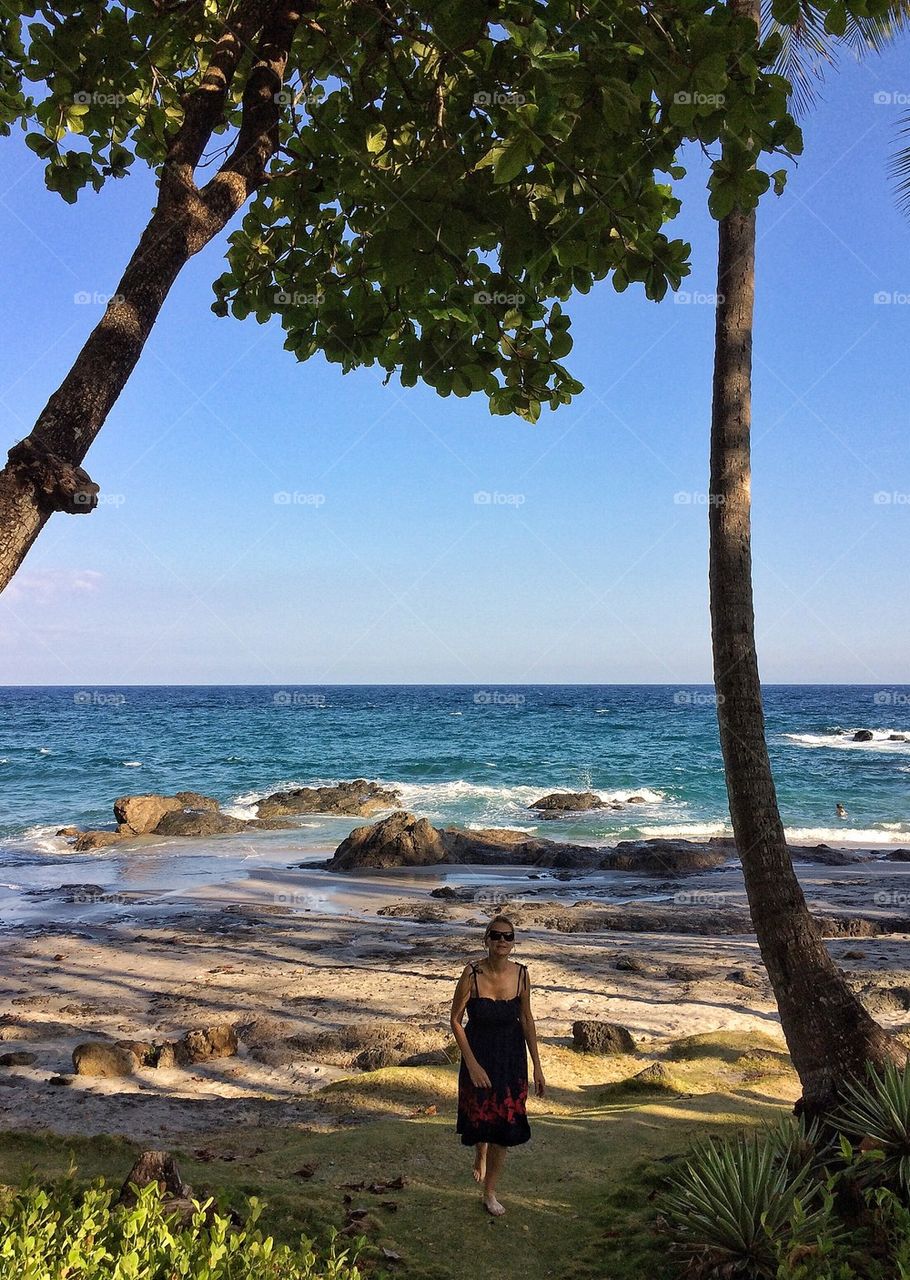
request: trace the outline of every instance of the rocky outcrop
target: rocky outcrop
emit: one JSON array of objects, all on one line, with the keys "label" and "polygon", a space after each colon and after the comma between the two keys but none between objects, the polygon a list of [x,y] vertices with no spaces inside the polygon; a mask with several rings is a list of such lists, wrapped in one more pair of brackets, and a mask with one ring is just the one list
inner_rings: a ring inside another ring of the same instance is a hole
[{"label": "rocky outcrop", "polygon": [[90,851],[123,841],[128,836],[121,832],[102,829],[95,829],[78,833],[73,845],[74,850],[78,852]]},{"label": "rocky outcrop", "polygon": [[361,779],[329,786],[305,787],[272,794],[257,803],[257,813],[260,818],[280,817],[295,814],[327,813],[345,816],[368,817],[398,804],[400,797],[399,791],[384,788],[376,783]]},{"label": "rocky outcrop", "polygon": [[676,875],[714,869],[724,864],[730,856],[727,848],[683,840],[656,838],[652,839],[620,842],[609,851],[601,864],[603,868],[649,874],[663,874]]},{"label": "rocky outcrop", "polygon": [[627,1028],[610,1022],[593,1020],[579,1020],[572,1023],[573,1047],[577,1050],[601,1055],[632,1054],[636,1053],[636,1045],[632,1035]]},{"label": "rocky outcrop", "polygon": [[236,1055],[238,1047],[238,1040],[236,1030],[232,1024],[219,1024],[207,1028],[190,1031],[174,1044],[174,1052],[177,1065],[187,1066],[213,1059]]},{"label": "rocky outcrop", "polygon": [[245,829],[248,823],[214,810],[177,809],[166,813],[154,828],[154,834],[167,836],[200,837],[235,833]]},{"label": "rocky outcrop", "polygon": [[431,825],[427,819],[420,819],[406,811],[398,811],[373,825],[356,827],[338,847],[327,868],[335,871],[372,868],[431,865],[448,861],[439,831]]},{"label": "rocky outcrop", "polygon": [[182,802],[175,796],[168,796],[153,794],[120,796],[114,802],[114,813],[121,835],[136,835],[152,833],[161,819],[169,812],[184,808]]},{"label": "rocky outcrop", "polygon": [[595,793],[591,791],[583,792],[557,792],[548,794],[531,803],[528,807],[532,809],[554,811],[568,811],[577,812],[605,808],[605,802]]},{"label": "rocky outcrop", "polygon": [[874,737],[873,731],[866,729],[862,729],[854,732],[852,740],[856,742],[863,742],[872,741]]},{"label": "rocky outcrop", "polygon": [[132,1050],[119,1044],[100,1041],[78,1044],[73,1050],[72,1057],[74,1070],[77,1075],[92,1076],[106,1078],[118,1078],[132,1075],[139,1064],[139,1060]]},{"label": "rocky outcrop", "polygon": [[646,874],[674,875],[715,868],[727,860],[727,851],[684,840],[647,840],[621,843],[612,849],[549,840],[506,829],[463,830],[456,828],[439,829],[408,811],[398,811],[377,823],[357,828],[338,846],[334,856],[323,869],[338,871],[447,863],[467,865],[527,865],[566,869],[628,870]]},{"label": "rocky outcrop", "polygon": [[142,835],[154,835],[195,838],[237,833],[248,829],[263,830],[288,829],[296,824],[278,815],[243,820],[221,813],[218,800],[195,791],[180,791],[171,796],[154,794],[121,796],[113,803],[118,825],[116,830],[100,829],[81,831],[75,827],[63,827],[56,834],[73,840],[73,849],[78,852],[91,851]]}]

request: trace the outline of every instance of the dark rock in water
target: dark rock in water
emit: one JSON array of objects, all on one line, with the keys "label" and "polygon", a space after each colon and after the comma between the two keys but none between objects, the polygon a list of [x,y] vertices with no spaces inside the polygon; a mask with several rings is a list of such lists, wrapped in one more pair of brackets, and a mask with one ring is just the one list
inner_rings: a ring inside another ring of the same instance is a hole
[{"label": "dark rock in water", "polygon": [[602,1055],[633,1054],[637,1051],[635,1041],[630,1031],[621,1025],[605,1021],[591,1020],[579,1020],[572,1023],[573,1048],[579,1051]]},{"label": "dark rock in water", "polygon": [[286,817],[276,817],[248,819],[244,823],[244,829],[277,830],[284,830],[296,828],[297,824],[292,820]]},{"label": "dark rock in water", "polygon": [[648,803],[646,797],[639,795],[633,795],[628,797],[626,803],[631,804],[635,804]]},{"label": "dark rock in water", "polygon": [[334,871],[364,868],[380,868],[402,866],[434,865],[448,860],[439,832],[427,819],[419,819],[411,813],[401,810],[374,824],[355,828],[338,847],[328,867]]},{"label": "dark rock in water", "polygon": [[902,733],[892,733],[888,735],[888,741],[907,741],[907,735]]},{"label": "dark rock in water", "polygon": [[40,898],[59,898],[63,901],[70,902],[100,901],[104,899],[106,891],[103,887],[95,884],[77,883],[65,883],[58,886],[29,890],[25,890],[26,896]]},{"label": "dark rock in water", "polygon": [[834,848],[825,844],[820,844],[815,846],[789,846],[789,851],[793,860],[798,861],[805,861],[834,866],[848,865],[865,859],[850,850]]},{"label": "dark rock in water", "polygon": [[716,869],[729,859],[725,848],[683,840],[653,839],[621,842],[608,852],[601,863],[601,868],[657,874],[683,874],[689,872]]},{"label": "dark rock in water", "polygon": [[598,809],[606,807],[604,801],[595,793],[591,791],[583,792],[562,792],[550,793],[531,803],[528,807],[532,809],[565,811],[578,812]]},{"label": "dark rock in water", "polygon": [[861,729],[854,733],[852,740],[856,742],[872,741],[874,737],[873,731],[866,729]]},{"label": "dark rock in water", "polygon": [[[824,843],[812,846],[789,845],[788,849],[793,860],[815,862],[828,865],[844,865],[863,860],[861,855],[850,850],[836,849]],[[727,851],[729,858],[738,858],[735,840],[731,836],[710,837],[707,843],[709,847]]]},{"label": "dark rock in water", "polygon": [[901,848],[888,851],[888,859],[895,861],[910,861],[910,850]]},{"label": "dark rock in water", "polygon": [[119,831],[112,831],[103,829],[80,831],[72,848],[78,852],[84,852],[107,846],[129,838],[129,834]]},{"label": "dark rock in water", "polygon": [[596,848],[532,838],[519,831],[494,829],[474,831],[463,831],[455,828],[437,829],[426,819],[420,819],[405,810],[397,812],[369,826],[355,828],[337,849],[334,858],[325,866],[332,871],[452,863],[468,865],[500,865],[595,866],[602,852]]},{"label": "dark rock in water", "polygon": [[456,901],[473,901],[475,890],[467,888],[457,889],[451,886],[444,885],[431,890],[430,897]]},{"label": "dark rock in water", "polygon": [[324,813],[360,817],[368,817],[382,810],[392,808],[399,802],[400,794],[397,790],[383,788],[379,784],[362,779],[327,786],[298,788],[289,791],[274,793],[260,801],[257,806],[257,813],[260,818],[286,816],[290,814]]},{"label": "dark rock in water", "polygon": [[200,809],[214,811],[219,809],[219,803],[216,799],[194,791],[180,791],[175,793],[175,797],[184,808]]},{"label": "dark rock in water", "polygon": [[114,803],[114,815],[123,834],[147,834],[153,832],[166,813],[184,808],[183,802],[175,796],[167,796],[156,794],[126,795],[117,798]]},{"label": "dark rock in water", "polygon": [[154,829],[155,835],[195,837],[235,833],[244,830],[248,823],[241,820],[213,810],[201,810],[179,809],[165,813]]}]

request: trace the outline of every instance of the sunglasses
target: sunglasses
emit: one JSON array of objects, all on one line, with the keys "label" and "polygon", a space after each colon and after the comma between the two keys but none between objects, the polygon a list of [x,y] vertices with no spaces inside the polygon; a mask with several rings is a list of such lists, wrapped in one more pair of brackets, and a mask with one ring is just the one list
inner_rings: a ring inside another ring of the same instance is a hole
[{"label": "sunglasses", "polygon": [[510,942],[514,941],[514,932],[505,932],[497,930],[490,930],[488,934],[488,939],[495,941],[505,941]]}]

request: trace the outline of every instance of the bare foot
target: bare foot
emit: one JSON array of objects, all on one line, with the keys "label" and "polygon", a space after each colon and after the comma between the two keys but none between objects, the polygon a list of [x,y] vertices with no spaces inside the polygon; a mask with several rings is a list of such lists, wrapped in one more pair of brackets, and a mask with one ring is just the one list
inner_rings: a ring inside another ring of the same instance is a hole
[{"label": "bare foot", "polygon": [[500,1216],[506,1213],[504,1206],[498,1200],[494,1194],[485,1194],[482,1202],[485,1209],[493,1216]]},{"label": "bare foot", "polygon": [[473,1177],[476,1182],[483,1183],[486,1175],[486,1151],[483,1149],[476,1153],[473,1166]]}]

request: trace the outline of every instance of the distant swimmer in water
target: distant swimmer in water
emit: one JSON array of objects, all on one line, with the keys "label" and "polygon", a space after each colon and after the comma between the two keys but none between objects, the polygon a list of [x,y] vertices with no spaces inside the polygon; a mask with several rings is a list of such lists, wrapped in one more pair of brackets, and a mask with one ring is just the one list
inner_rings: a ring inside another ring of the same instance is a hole
[{"label": "distant swimmer in water", "polygon": [[839,818],[843,819],[847,818],[847,811],[842,803],[837,802],[836,807],[836,813]]}]

